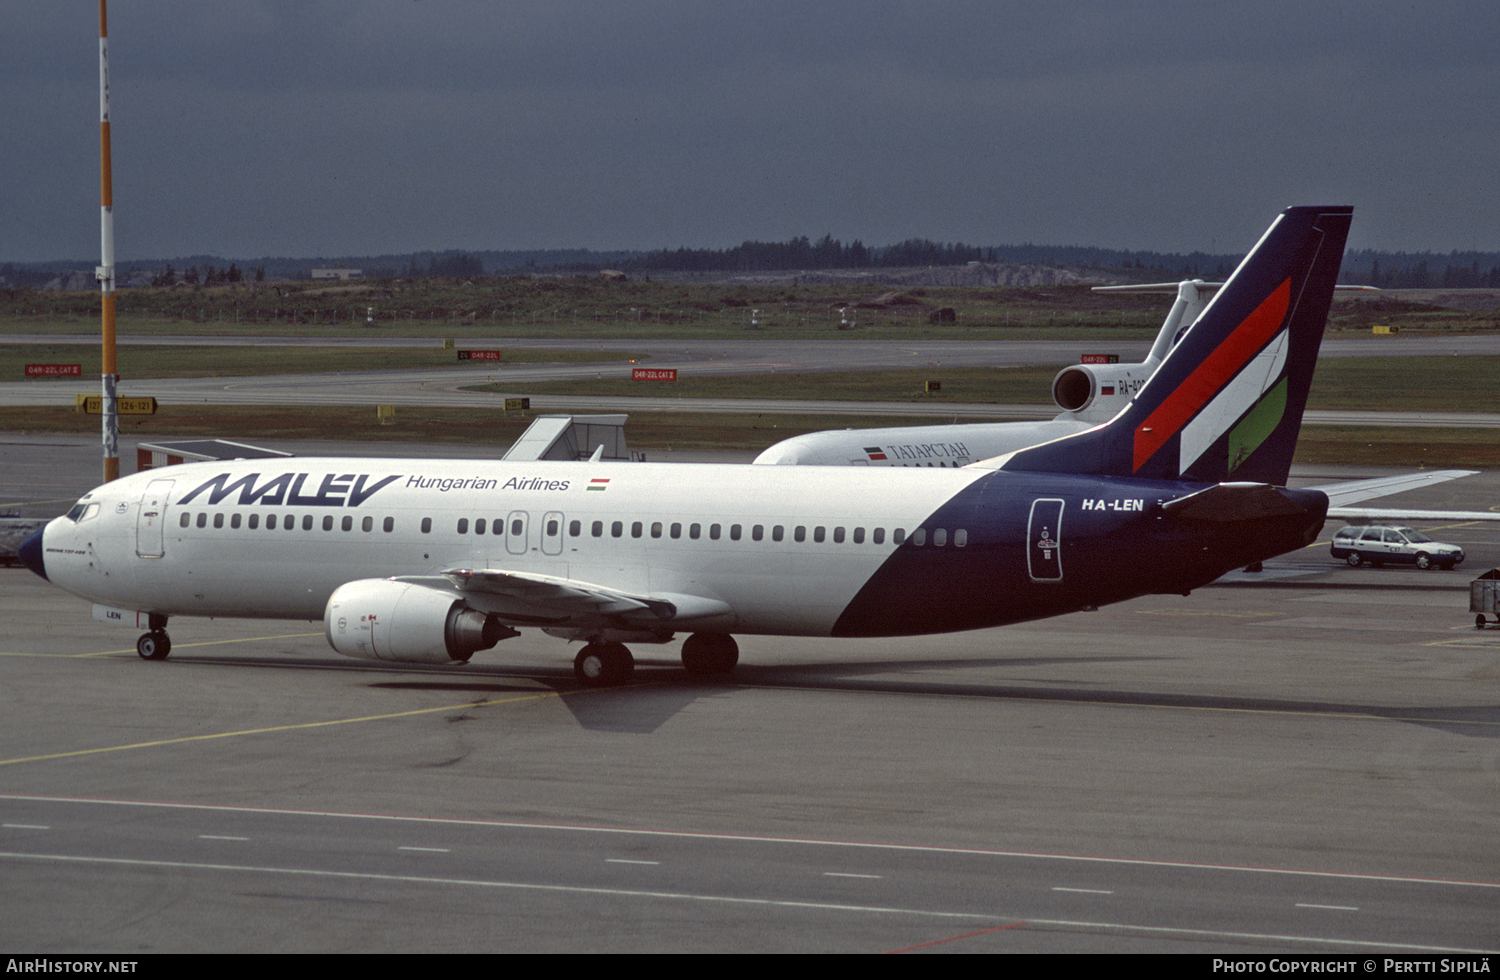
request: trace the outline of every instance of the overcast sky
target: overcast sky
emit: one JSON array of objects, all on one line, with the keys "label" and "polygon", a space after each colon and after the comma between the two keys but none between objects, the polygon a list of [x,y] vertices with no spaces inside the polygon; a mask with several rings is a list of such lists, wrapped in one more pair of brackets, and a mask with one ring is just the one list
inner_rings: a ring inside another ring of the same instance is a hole
[{"label": "overcast sky", "polygon": [[[1177,251],[1246,251],[1278,210],[1292,204],[1354,204],[1351,246],[1410,251],[1500,250],[1500,6],[1492,0],[1314,0],[1079,2],[556,0],[114,0],[109,21],[116,241],[119,260],[211,253],[228,258],[396,253],[433,249],[720,247],[804,235],[887,245],[912,236],[985,245],[1031,242]],[[0,52],[0,262],[99,257],[97,0],[7,0]]]}]

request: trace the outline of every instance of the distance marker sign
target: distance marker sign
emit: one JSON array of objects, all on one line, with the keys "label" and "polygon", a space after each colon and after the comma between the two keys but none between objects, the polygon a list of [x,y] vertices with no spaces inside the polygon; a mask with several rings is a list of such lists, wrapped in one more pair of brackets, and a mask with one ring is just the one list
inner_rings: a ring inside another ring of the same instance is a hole
[{"label": "distance marker sign", "polygon": [[[158,405],[155,397],[120,397],[116,399],[118,413],[124,415],[155,415]],[[75,409],[88,414],[102,414],[103,396],[92,396],[79,394],[75,396]]]}]

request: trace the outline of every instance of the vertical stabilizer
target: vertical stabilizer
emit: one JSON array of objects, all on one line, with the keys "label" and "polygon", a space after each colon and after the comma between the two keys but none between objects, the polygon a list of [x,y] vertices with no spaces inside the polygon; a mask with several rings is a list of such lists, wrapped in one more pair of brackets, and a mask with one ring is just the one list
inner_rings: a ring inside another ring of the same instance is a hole
[{"label": "vertical stabilizer", "polygon": [[1206,482],[1241,481],[1284,484],[1292,458],[1352,216],[1351,207],[1294,207],[1282,212],[1129,405],[1110,422],[1091,430],[1002,457],[996,464],[1008,470],[1111,475]]}]

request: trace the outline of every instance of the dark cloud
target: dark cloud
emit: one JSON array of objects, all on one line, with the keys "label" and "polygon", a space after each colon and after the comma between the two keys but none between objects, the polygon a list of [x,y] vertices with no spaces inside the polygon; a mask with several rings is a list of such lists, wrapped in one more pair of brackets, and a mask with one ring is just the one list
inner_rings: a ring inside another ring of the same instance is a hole
[{"label": "dark cloud", "polygon": [[[443,248],[715,246],[825,232],[878,244],[913,236],[984,243],[1032,241],[1166,249],[1232,250],[1247,247],[1273,212],[1291,203],[1354,203],[1355,245],[1399,249],[1500,248],[1500,195],[1491,176],[1499,126],[1492,96],[1500,8],[1482,3],[1056,3],[557,2],[496,4],[487,0],[364,0],[215,3],[115,4],[110,19],[117,230],[121,256],[331,254]],[[0,260],[90,256],[97,251],[97,43],[93,4],[30,0],[0,42],[0,111],[12,144],[0,160]]]}]

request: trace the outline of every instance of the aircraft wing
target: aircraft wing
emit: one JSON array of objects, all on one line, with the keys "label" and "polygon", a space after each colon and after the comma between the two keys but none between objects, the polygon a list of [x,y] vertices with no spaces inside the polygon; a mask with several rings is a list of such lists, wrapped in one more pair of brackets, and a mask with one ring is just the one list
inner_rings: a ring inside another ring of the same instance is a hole
[{"label": "aircraft wing", "polygon": [[1345,482],[1316,488],[1330,497],[1329,517],[1351,520],[1390,521],[1430,520],[1453,521],[1500,521],[1500,512],[1386,508],[1352,506],[1362,502],[1476,474],[1478,471],[1463,470],[1418,471],[1398,476]]},{"label": "aircraft wing", "polygon": [[456,589],[472,606],[519,623],[565,625],[605,622],[645,626],[662,626],[732,614],[731,606],[721,600],[695,595],[672,593],[641,594],[571,578],[501,569],[451,569],[438,576],[402,577],[397,580],[445,590]]}]

